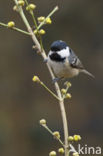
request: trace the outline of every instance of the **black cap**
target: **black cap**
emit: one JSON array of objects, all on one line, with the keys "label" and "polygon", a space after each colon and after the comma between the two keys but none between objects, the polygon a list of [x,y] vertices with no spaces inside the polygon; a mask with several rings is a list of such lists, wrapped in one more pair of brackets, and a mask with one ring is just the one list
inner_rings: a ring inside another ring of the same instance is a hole
[{"label": "black cap", "polygon": [[55,51],[59,51],[63,49],[66,49],[67,45],[66,42],[59,40],[55,41],[54,41],[51,46],[51,50],[57,52]]}]

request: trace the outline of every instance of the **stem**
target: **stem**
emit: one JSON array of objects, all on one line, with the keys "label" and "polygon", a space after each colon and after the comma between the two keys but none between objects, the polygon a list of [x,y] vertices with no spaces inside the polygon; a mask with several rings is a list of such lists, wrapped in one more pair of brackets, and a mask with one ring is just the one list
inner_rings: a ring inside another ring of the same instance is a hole
[{"label": "stem", "polygon": [[60,100],[57,95],[52,92],[43,82],[40,83],[50,94],[58,100]]},{"label": "stem", "polygon": [[[41,125],[53,136],[54,136],[53,133],[47,125]],[[64,148],[65,146],[62,141],[61,139],[57,138],[57,139]]]},{"label": "stem", "polygon": [[[23,30],[16,27],[12,27],[14,28],[9,28],[12,29],[21,33],[28,35],[29,35],[31,34]],[[8,25],[1,22],[0,21],[0,25],[5,27],[8,28]]]},{"label": "stem", "polygon": [[[33,11],[30,11],[30,13],[32,17],[34,23],[34,27],[35,25],[37,32],[38,30],[38,26],[34,15]],[[42,39],[40,34],[38,34],[39,36],[41,48],[41,52],[43,49]]]},{"label": "stem", "polygon": [[[35,18],[33,10],[30,10],[30,13],[32,17],[34,24],[34,25],[38,31],[38,27],[37,22]],[[41,52],[43,49],[43,47],[41,35],[39,33],[40,42],[41,48]],[[29,4],[27,0],[25,0],[26,5],[28,6]]]},{"label": "stem", "polygon": [[[38,26],[34,15],[33,11],[30,11],[30,13],[32,17],[34,24],[38,32]],[[41,52],[43,49],[43,47],[42,38],[40,34],[38,34],[39,36],[41,48]]]},{"label": "stem", "polygon": [[[38,32],[38,26],[34,15],[33,11],[30,11],[30,13],[32,17],[34,24]],[[38,34],[39,36],[41,48],[41,52],[43,49],[43,47],[42,38],[40,34]]]},{"label": "stem", "polygon": [[[68,145],[69,147],[68,140],[68,127],[66,115],[64,104],[61,93],[58,83],[56,81],[55,85],[55,89],[60,100],[59,103],[60,108],[61,112],[62,119],[63,123],[64,132],[65,148],[65,156],[69,156],[69,152]],[[37,39],[30,26],[27,20],[21,7],[19,7],[20,9],[19,8],[19,13],[28,31],[31,35],[33,41],[38,48],[38,50],[41,50],[41,48],[40,44]],[[52,78],[52,79],[56,77],[54,75],[51,68],[47,62],[47,66],[49,71]],[[43,49],[43,53],[42,51],[41,55],[45,61],[46,57],[47,58],[45,51]],[[58,7],[56,7],[49,15],[49,17],[56,11],[58,10]],[[14,0],[14,1],[17,6],[17,0]],[[40,29],[40,26],[39,27]]]},{"label": "stem", "polygon": [[28,5],[28,1],[26,0],[25,1],[26,5]]},{"label": "stem", "polygon": [[49,12],[51,13],[46,17],[44,21],[40,23],[40,25],[38,27],[38,31],[45,23],[46,19],[50,17],[59,9],[57,5],[52,11],[53,12]]},{"label": "stem", "polygon": [[30,13],[32,17],[34,24],[37,30],[38,27],[37,24],[33,11],[30,11]]},{"label": "stem", "polygon": [[40,34],[39,36],[41,48],[41,52],[42,52],[44,48],[43,47],[42,38]]}]

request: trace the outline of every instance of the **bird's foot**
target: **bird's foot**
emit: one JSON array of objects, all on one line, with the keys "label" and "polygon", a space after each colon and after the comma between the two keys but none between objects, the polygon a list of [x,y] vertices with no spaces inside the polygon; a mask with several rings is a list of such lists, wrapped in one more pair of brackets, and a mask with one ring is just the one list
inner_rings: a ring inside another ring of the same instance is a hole
[{"label": "bird's foot", "polygon": [[42,61],[45,63],[49,62],[48,61],[48,58],[47,58]]},{"label": "bird's foot", "polygon": [[59,80],[62,79],[57,77],[53,79],[52,82],[53,84],[59,81]]}]

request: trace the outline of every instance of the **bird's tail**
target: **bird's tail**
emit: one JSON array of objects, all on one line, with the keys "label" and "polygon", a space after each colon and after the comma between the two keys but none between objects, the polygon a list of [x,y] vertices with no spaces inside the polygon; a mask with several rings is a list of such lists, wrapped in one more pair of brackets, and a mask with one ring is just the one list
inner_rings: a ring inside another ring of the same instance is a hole
[{"label": "bird's tail", "polygon": [[95,78],[95,76],[86,70],[84,69],[83,68],[82,72],[92,77],[93,78]]}]

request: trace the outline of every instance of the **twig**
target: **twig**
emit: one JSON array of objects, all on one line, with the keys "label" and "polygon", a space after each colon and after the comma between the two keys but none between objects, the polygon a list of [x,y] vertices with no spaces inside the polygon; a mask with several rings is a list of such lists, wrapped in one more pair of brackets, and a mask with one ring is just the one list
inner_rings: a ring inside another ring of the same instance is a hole
[{"label": "twig", "polygon": [[26,5],[28,6],[28,2],[29,1],[25,0]]},{"label": "twig", "polygon": [[[36,29],[37,31],[38,29],[38,27],[36,19],[34,15],[34,14],[33,10],[30,10],[29,13],[31,14],[34,24],[34,25]],[[43,50],[43,46],[42,39],[40,34],[38,34],[40,40],[41,50],[42,51]],[[25,0],[26,5],[28,6],[29,4],[27,0]]]},{"label": "twig", "polygon": [[[12,29],[21,33],[28,35],[30,35],[30,33],[16,27],[14,27],[9,29]],[[8,25],[1,22],[0,21],[0,25],[5,27],[8,28]]]},{"label": "twig", "polygon": [[54,93],[42,82],[39,83],[50,93],[50,94],[58,100],[60,100],[58,96]]},{"label": "twig", "polygon": [[57,5],[52,11],[45,19],[43,22],[42,21],[38,27],[38,31],[45,23],[46,19],[50,17],[59,9]]},{"label": "twig", "polygon": [[[54,136],[52,131],[51,131],[47,125],[41,125],[53,136]],[[65,146],[61,139],[59,138],[57,138],[57,139],[64,148],[65,148]]]}]

